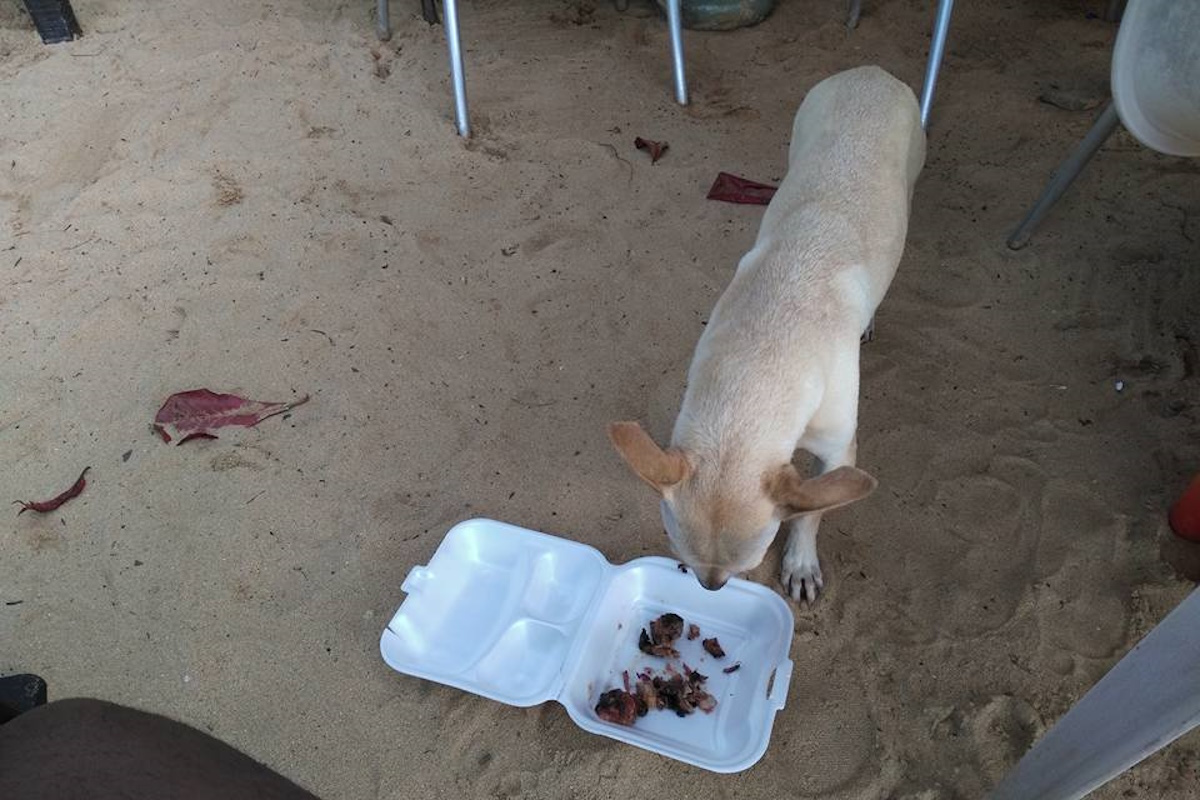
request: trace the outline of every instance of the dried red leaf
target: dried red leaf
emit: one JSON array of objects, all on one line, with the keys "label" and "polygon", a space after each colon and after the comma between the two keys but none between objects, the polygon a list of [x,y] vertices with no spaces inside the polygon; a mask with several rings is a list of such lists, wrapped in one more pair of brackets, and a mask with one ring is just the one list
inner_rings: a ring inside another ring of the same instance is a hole
[{"label": "dried red leaf", "polygon": [[18,512],[18,516],[27,511],[32,511],[40,513],[46,513],[54,511],[70,500],[80,495],[86,486],[85,476],[90,467],[85,467],[76,481],[70,488],[48,501],[13,501],[22,507]]},{"label": "dried red leaf", "polygon": [[217,394],[204,388],[177,393],[168,398],[156,415],[153,428],[168,443],[177,438],[179,445],[194,438],[217,438],[210,430],[231,425],[251,427],[267,418],[287,411],[308,401],[307,395],[295,401],[284,403],[254,401],[230,394]]},{"label": "dried red leaf", "polygon": [[717,637],[702,640],[702,645],[705,651],[715,658],[719,659],[724,657],[725,653],[719,642]]},{"label": "dried red leaf", "polygon": [[708,193],[707,199],[734,203],[745,204],[768,205],[778,188],[752,181],[724,172],[720,172]]},{"label": "dried red leaf", "polygon": [[650,155],[652,164],[656,163],[670,146],[666,141],[658,141],[637,137],[634,141],[635,147],[640,150],[646,150]]}]

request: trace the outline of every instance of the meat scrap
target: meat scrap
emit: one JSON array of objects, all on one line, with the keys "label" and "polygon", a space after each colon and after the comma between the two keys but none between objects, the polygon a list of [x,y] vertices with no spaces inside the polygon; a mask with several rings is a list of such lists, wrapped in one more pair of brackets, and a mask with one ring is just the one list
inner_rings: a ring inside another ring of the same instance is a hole
[{"label": "meat scrap", "polygon": [[648,709],[652,708],[657,709],[659,705],[658,695],[654,685],[653,678],[646,677],[639,680],[636,686],[638,700],[641,707]]},{"label": "meat scrap", "polygon": [[665,675],[654,675],[650,670],[639,674],[635,694],[619,689],[611,689],[601,695],[595,709],[598,717],[605,721],[626,726],[632,726],[638,717],[644,716],[651,710],[671,710],[681,717],[688,716],[698,710],[709,714],[717,707],[717,701],[704,687],[708,677],[687,667],[684,674],[668,669]]},{"label": "meat scrap", "polygon": [[620,689],[611,689],[601,695],[595,709],[597,716],[604,721],[625,726],[632,726],[637,716],[645,714],[645,710],[640,710],[638,699],[632,694]]},{"label": "meat scrap", "polygon": [[[716,706],[716,700],[704,688],[707,677],[695,671],[690,671],[685,674],[676,673],[665,676],[654,676],[646,688],[639,687],[639,694],[646,699],[647,708],[654,708],[658,710],[671,710],[681,717],[691,715],[697,708],[709,714]],[[649,701],[653,697],[653,706]]]},{"label": "meat scrap", "polygon": [[[604,721],[625,726],[632,726],[638,717],[645,716],[650,710],[670,710],[683,718],[698,710],[709,714],[717,707],[717,701],[705,688],[708,677],[686,663],[682,663],[682,672],[669,660],[659,675],[649,667],[637,673],[635,684],[628,670],[621,672],[622,688],[609,689],[602,693],[595,708],[597,716]],[[688,640],[698,639],[701,635],[699,625],[685,623],[682,617],[673,613],[665,613],[649,622],[648,626],[641,629],[638,642],[640,650],[649,655],[672,660],[680,656],[674,645],[685,633]],[[702,640],[703,649],[715,658],[722,658],[725,654],[716,637]],[[740,668],[740,662],[722,671],[728,675]]]},{"label": "meat scrap", "polygon": [[675,658],[680,656],[673,643],[682,635],[684,622],[678,614],[667,613],[651,621],[649,634],[644,627],[639,635],[639,649],[646,654],[664,658]]},{"label": "meat scrap", "polygon": [[678,639],[683,632],[684,621],[679,615],[672,613],[667,613],[650,622],[651,634],[656,643],[670,643]]},{"label": "meat scrap", "polygon": [[661,644],[655,643],[645,629],[642,629],[639,638],[639,649],[646,654],[662,658],[669,658],[678,657],[678,651],[669,643]]}]

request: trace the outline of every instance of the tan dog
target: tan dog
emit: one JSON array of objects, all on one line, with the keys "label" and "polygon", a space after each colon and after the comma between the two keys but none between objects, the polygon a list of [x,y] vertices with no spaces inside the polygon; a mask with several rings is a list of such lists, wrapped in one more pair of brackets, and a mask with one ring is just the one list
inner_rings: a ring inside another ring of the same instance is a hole
[{"label": "tan dog", "polygon": [[[731,282],[714,309],[696,351],[669,449],[664,451],[634,422],[613,423],[609,432],[615,447],[636,473],[661,494],[663,521],[674,548],[706,588],[717,590],[731,577],[760,565],[782,522],[791,527],[781,568],[784,587],[793,598],[814,601],[823,585],[815,541],[821,513],[867,496],[877,484],[874,478],[855,467],[860,341],[893,278],[904,247],[913,187],[924,162],[925,144],[916,98],[908,87],[878,67],[862,67],[834,75],[811,89],[795,117],[787,175],[764,214],[756,244],[742,259]],[[806,450],[817,458],[820,476],[805,480],[791,464],[796,449]]]}]

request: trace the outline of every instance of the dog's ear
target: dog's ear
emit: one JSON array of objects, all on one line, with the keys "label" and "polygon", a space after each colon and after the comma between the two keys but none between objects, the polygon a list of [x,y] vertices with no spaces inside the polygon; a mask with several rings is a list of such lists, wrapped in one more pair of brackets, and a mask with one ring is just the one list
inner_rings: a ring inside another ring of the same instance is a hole
[{"label": "dog's ear", "polygon": [[782,509],[784,519],[814,512],[824,512],[859,500],[870,494],[877,487],[877,480],[867,473],[854,467],[843,466],[814,478],[804,479],[790,463],[771,472],[765,478],[767,495]]},{"label": "dog's ear", "polygon": [[656,444],[637,422],[615,422],[610,425],[608,431],[609,437],[617,451],[639,477],[661,494],[667,489],[685,479],[690,471],[687,460],[680,452],[673,450],[665,451]]}]

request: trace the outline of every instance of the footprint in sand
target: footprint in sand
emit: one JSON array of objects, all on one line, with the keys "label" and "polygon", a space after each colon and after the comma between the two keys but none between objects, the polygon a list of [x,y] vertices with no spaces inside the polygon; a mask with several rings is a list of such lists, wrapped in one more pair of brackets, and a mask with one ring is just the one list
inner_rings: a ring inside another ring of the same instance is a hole
[{"label": "footprint in sand", "polygon": [[1007,694],[991,698],[973,717],[970,724],[971,731],[978,750],[977,755],[980,767],[988,783],[994,783],[1003,777],[1045,730],[1044,722],[1030,704],[1019,698]]},{"label": "footprint in sand", "polygon": [[1041,505],[1042,522],[1038,542],[1036,560],[1036,573],[1039,578],[1050,578],[1060,573],[1067,564],[1090,558],[1110,562],[1116,554],[1117,543],[1122,539],[1123,526],[1106,504],[1083,488],[1074,484],[1056,481],[1047,486]]},{"label": "footprint in sand", "polygon": [[[1127,591],[1118,584],[1113,564],[1121,561],[1127,538],[1127,523],[1098,498],[1078,486],[1052,482],[1046,489],[1041,512],[1042,520],[1035,561],[1036,575],[1039,581],[1037,615],[1044,645],[1057,652],[1091,658],[1110,658],[1124,645],[1129,613],[1126,603]],[[1056,659],[1059,668],[1066,668],[1070,658]]]},{"label": "footprint in sand", "polygon": [[983,474],[943,478],[938,482],[933,504],[938,514],[938,522],[945,534],[937,549],[927,553],[927,564],[939,579],[932,585],[917,590],[917,597],[929,623],[935,628],[956,637],[973,637],[1000,628],[1012,618],[1024,594],[1030,576],[1031,546],[1027,540],[1031,521],[1029,496],[1003,470],[1003,466],[993,462]]},{"label": "footprint in sand", "polygon": [[864,687],[851,671],[835,668],[814,653],[808,657],[798,657],[786,715],[773,739],[771,757],[762,766],[779,771],[779,776],[793,792],[802,796],[821,795],[858,786],[876,777],[879,742],[870,704]]},{"label": "footprint in sand", "polygon": [[1105,578],[1103,566],[1081,565],[1048,584],[1039,597],[1038,616],[1044,642],[1053,649],[1094,659],[1112,659],[1124,646],[1129,612],[1122,598],[1127,594],[1127,590],[1115,585],[1111,577]]}]

